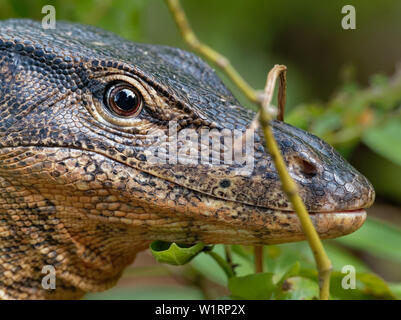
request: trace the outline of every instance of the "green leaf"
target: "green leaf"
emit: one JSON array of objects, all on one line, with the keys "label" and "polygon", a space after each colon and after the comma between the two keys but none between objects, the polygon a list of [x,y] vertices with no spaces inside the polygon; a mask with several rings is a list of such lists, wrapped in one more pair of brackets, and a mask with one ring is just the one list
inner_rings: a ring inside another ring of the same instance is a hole
[{"label": "green leaf", "polygon": [[400,142],[401,132],[401,119],[393,119],[386,122],[383,126],[372,128],[366,131],[362,138],[364,143],[370,148],[374,151],[391,161],[401,166],[401,146]]},{"label": "green leaf", "polygon": [[363,290],[365,294],[370,294],[375,297],[380,297],[386,299],[394,299],[395,297],[393,293],[391,291],[388,284],[381,278],[378,276],[372,273],[357,273],[357,281],[361,282],[363,285]]},{"label": "green leaf", "polygon": [[318,284],[314,281],[310,279],[298,276],[292,277],[286,279],[275,293],[274,298],[278,300],[307,300],[318,299],[319,295],[319,288]]},{"label": "green leaf", "polygon": [[334,241],[350,247],[366,251],[373,255],[391,260],[396,262],[401,263],[401,252],[399,244],[401,243],[401,229],[370,218],[365,222],[364,226],[354,233],[335,240]]},{"label": "green leaf", "polygon": [[278,245],[271,245],[266,248],[265,264],[265,268],[275,274],[274,279],[276,282],[283,278],[288,270],[289,266],[292,266],[297,263],[300,263],[301,268],[308,267],[314,267],[314,263],[313,256],[306,242],[300,242],[296,243],[290,243]]},{"label": "green leaf", "polygon": [[339,115],[333,112],[328,112],[320,117],[319,116],[319,121],[316,121],[313,126],[310,130],[315,134],[318,136],[322,136],[328,133],[328,132],[332,132],[336,130],[341,127],[342,123],[341,124],[341,119]]},{"label": "green leaf", "polygon": [[[219,284],[223,286],[227,286],[227,278],[223,270],[214,260],[210,255],[204,254],[198,254],[191,262],[191,266],[196,270],[201,273],[204,277]],[[213,250],[220,254],[224,254],[223,245],[216,245]]]},{"label": "green leaf", "polygon": [[293,277],[298,275],[300,271],[300,263],[297,261],[287,269],[287,270],[278,282],[277,285],[280,286],[285,282],[288,278]]},{"label": "green leaf", "polygon": [[361,300],[362,299],[366,300],[371,299],[395,299],[396,297],[391,290],[389,286],[385,281],[375,274],[366,272],[356,273],[356,279],[355,288],[349,288],[347,289],[343,287],[342,283],[344,279],[348,274],[336,271],[332,273],[331,278],[331,288],[330,290],[333,297],[341,299],[356,300],[356,299]]},{"label": "green leaf", "polygon": [[[203,255],[198,255],[195,259],[191,261],[191,266],[195,268],[199,272],[203,275],[210,280],[214,281],[219,284],[223,285],[227,285],[227,277],[224,271],[208,253]],[[232,261],[234,265],[236,265],[235,271],[237,276],[241,276],[248,275],[254,273],[254,267],[253,257],[252,253],[246,253],[243,247],[237,246],[232,246]],[[221,256],[225,255],[224,249],[224,245],[215,245],[213,251]]]},{"label": "green leaf", "polygon": [[220,267],[225,273],[228,279],[234,276],[235,275],[233,270],[232,269],[231,265],[229,265],[227,261],[224,259],[218,254],[217,253],[212,251],[208,251],[207,254],[211,256]]},{"label": "green leaf", "polygon": [[397,298],[397,299],[401,300],[401,283],[391,283],[393,284],[389,284],[390,289]]},{"label": "green leaf", "polygon": [[151,251],[154,256],[158,262],[163,263],[174,265],[182,265],[187,263],[191,260],[202,251],[206,246],[201,242],[189,247],[184,245],[173,243],[161,241],[154,241],[150,246]]},{"label": "green leaf", "polygon": [[273,273],[264,272],[266,273],[259,273],[246,276],[238,277],[233,277],[229,279],[228,283],[228,287],[231,292],[233,297],[243,299],[260,300],[265,299],[269,299],[276,288],[276,286],[273,282],[272,277],[273,277]]},{"label": "green leaf", "polygon": [[[266,253],[265,262],[266,270],[268,270],[275,273],[278,278],[282,277],[287,270],[289,265],[293,265],[294,263],[299,262],[302,270],[304,268],[315,269],[315,261],[311,250],[307,242],[299,242],[297,243],[290,243],[278,245],[273,245],[267,246],[265,251]],[[324,245],[325,249],[333,264],[333,270],[340,270],[344,265],[349,264],[354,265],[358,272],[363,271],[370,271],[370,269],[355,257],[333,240],[325,240]]]}]

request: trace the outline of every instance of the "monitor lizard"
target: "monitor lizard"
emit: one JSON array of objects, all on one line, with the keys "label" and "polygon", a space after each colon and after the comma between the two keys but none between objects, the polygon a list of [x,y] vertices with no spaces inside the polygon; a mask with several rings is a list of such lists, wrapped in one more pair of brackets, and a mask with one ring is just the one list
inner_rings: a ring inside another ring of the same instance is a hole
[{"label": "monitor lizard", "polygon": [[[253,169],[245,174],[239,170],[245,165],[240,161],[222,162],[220,152],[225,144],[207,153],[206,162],[199,161],[199,146],[210,146],[210,140],[195,141],[185,137],[177,138],[177,149],[159,150],[165,161],[151,161],[151,149],[174,123],[177,133],[209,131],[221,134],[224,130],[245,132],[255,114],[241,106],[211,68],[196,55],[177,48],[131,42],[107,31],[74,23],[58,22],[55,30],[44,30],[39,22],[21,19],[0,21],[0,299],[62,299],[81,298],[86,292],[106,290],[116,283],[125,268],[133,262],[136,254],[155,240],[172,241],[187,244],[198,242],[255,245],[282,243],[305,239],[300,223],[283,191],[270,156],[264,147],[261,131],[255,132],[251,150]],[[370,183],[329,145],[314,135],[275,119],[271,124],[280,149],[321,238],[333,238],[353,232],[362,225],[366,217],[366,209],[374,202],[374,189]],[[48,265],[54,266],[56,273],[56,290],[45,290],[42,286],[42,268]]]}]

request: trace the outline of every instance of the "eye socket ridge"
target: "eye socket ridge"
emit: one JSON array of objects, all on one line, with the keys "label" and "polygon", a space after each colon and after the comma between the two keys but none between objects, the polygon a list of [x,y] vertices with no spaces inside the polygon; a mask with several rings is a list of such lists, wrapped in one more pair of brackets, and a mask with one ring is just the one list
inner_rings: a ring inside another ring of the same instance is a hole
[{"label": "eye socket ridge", "polygon": [[143,105],[143,98],[137,89],[128,83],[124,82],[113,82],[106,87],[104,95],[104,105],[108,112],[115,116],[122,117],[122,118],[133,117],[139,115],[142,109]]}]

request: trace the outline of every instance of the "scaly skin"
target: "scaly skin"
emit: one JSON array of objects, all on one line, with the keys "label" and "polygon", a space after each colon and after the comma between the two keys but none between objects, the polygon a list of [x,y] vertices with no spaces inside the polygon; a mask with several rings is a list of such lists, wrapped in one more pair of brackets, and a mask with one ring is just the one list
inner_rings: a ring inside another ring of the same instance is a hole
[{"label": "scaly skin", "polygon": [[[178,153],[178,163],[154,163],[149,161],[150,137],[154,132],[167,132],[168,121],[177,121],[179,133],[186,129],[236,129],[244,131],[255,114],[241,107],[210,67],[193,54],[174,48],[129,42],[113,34],[92,27],[58,22],[56,30],[43,30],[39,23],[28,20],[0,21],[0,298],[10,299],[39,298],[80,298],[85,292],[104,290],[114,285],[127,265],[133,262],[136,252],[145,249],[153,239],[189,243],[200,241],[207,243],[268,244],[303,240],[304,236],[299,222],[281,188],[280,181],[269,156],[265,151],[260,132],[256,134],[254,142],[254,167],[250,175],[238,175],[239,164],[223,164],[181,163],[189,158],[185,152]],[[293,178],[298,182],[300,193],[322,238],[332,238],[351,233],[363,224],[366,214],[363,208],[369,207],[374,199],[374,191],[370,183],[327,144],[315,136],[284,123],[273,120],[274,134]],[[144,100],[144,107],[139,115],[123,119],[104,113],[104,93],[108,84],[116,81],[123,81],[138,89]],[[57,277],[56,290],[46,290],[41,287],[44,265],[54,265]],[[194,150],[195,145],[188,140],[179,138],[179,150]]]}]

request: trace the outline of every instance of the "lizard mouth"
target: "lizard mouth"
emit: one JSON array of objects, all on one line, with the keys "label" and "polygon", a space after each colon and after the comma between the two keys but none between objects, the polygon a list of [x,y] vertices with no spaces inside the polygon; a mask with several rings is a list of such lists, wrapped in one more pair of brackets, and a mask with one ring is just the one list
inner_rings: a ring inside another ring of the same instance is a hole
[{"label": "lizard mouth", "polygon": [[[366,215],[366,210],[363,208],[359,208],[361,209],[344,210],[334,211],[309,211],[308,213],[312,215],[315,214],[325,214],[329,215],[342,214],[356,214],[365,213]],[[294,211],[282,211],[285,212],[293,214],[296,214],[296,212]]]},{"label": "lizard mouth", "polygon": [[[23,161],[32,165],[19,169],[12,164],[4,164],[0,169],[0,173],[14,180],[24,177],[23,185],[31,175],[35,185],[55,185],[43,191],[46,196],[39,196],[56,208],[68,205],[71,211],[81,212],[89,219],[125,226],[135,234],[139,233],[147,240],[163,240],[190,244],[199,241],[212,244],[218,243],[251,245],[280,243],[305,240],[305,235],[296,212],[269,208],[215,197],[144,172],[98,153],[70,148],[56,147],[23,146],[9,149],[0,148],[0,153],[19,155],[14,161]],[[353,210],[318,212],[310,212],[310,216],[317,231],[322,239],[339,237],[353,232],[362,226],[366,218],[366,211],[362,208]],[[77,203],[77,199],[92,198],[97,203]],[[55,175],[48,168],[55,168],[59,174]],[[90,206],[91,210],[83,212],[84,206]],[[57,197],[59,191],[63,193],[63,197]],[[105,174],[103,168],[110,174]]]},{"label": "lizard mouth", "polygon": [[[307,240],[298,217],[294,211],[270,211],[269,209],[252,211],[247,208],[248,218],[244,219],[238,218],[232,216],[226,219],[226,225],[219,226],[217,222],[213,231],[200,236],[200,240],[209,243],[218,243],[250,245],[257,245],[276,244]],[[321,239],[331,239],[347,235],[356,231],[362,226],[366,219],[367,215],[365,209],[358,209],[358,210],[323,212],[310,212],[309,214],[313,224]]]},{"label": "lizard mouth", "polygon": [[[191,220],[190,224],[193,229],[182,238],[168,239],[172,241],[187,243],[201,241],[212,244],[221,243],[230,244],[257,245],[276,244],[306,240],[305,234],[299,219],[295,211],[287,210],[281,210],[221,199],[179,186],[198,200],[186,202],[185,215],[198,216],[196,220]],[[367,214],[365,208],[357,208],[359,209],[317,212],[309,212],[310,218],[321,239],[328,239],[340,237],[354,232],[360,228],[366,220]]]}]

